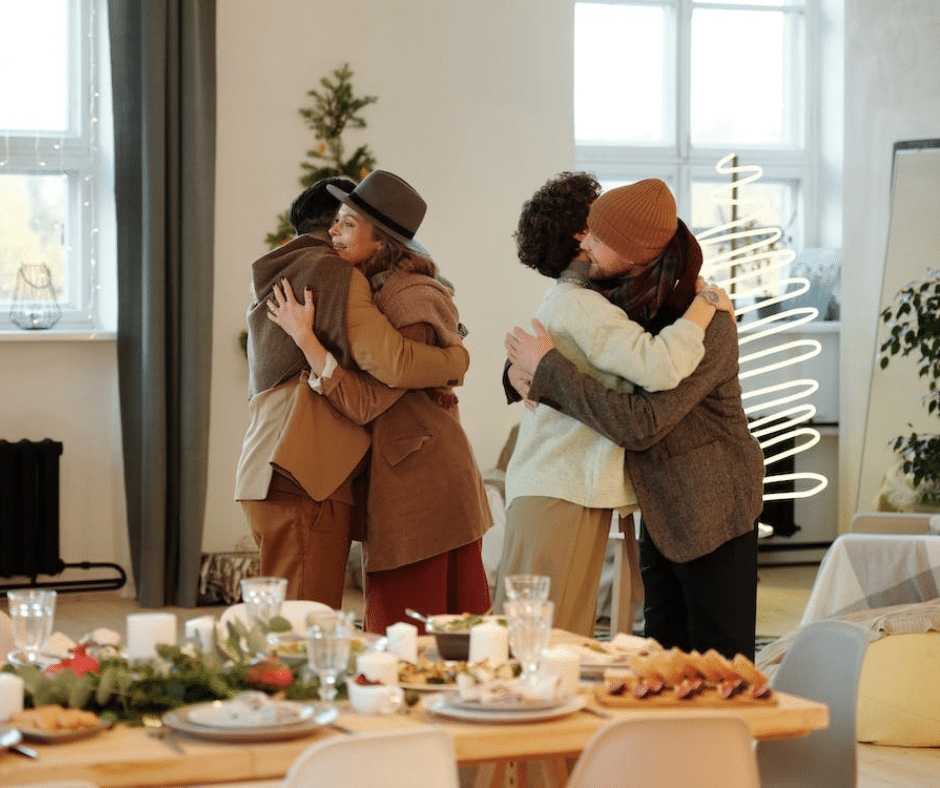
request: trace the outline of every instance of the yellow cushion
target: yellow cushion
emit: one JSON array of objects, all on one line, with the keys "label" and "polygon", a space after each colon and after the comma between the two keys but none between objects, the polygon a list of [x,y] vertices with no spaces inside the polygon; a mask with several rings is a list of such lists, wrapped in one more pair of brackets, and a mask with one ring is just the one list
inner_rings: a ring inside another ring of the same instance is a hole
[{"label": "yellow cushion", "polygon": [[891,635],[870,643],[865,657],[860,678],[857,711],[857,738],[859,742],[896,746],[940,746],[940,632]]}]

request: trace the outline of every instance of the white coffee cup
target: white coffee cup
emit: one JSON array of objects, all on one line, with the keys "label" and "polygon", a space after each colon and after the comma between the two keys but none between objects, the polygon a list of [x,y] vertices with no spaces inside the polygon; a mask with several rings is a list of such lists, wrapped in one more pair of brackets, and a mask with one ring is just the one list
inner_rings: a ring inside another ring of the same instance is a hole
[{"label": "white coffee cup", "polygon": [[398,711],[404,705],[404,692],[400,687],[381,684],[357,684],[353,679],[347,682],[347,693],[351,704],[357,713],[364,715],[390,714]]},{"label": "white coffee cup", "polygon": [[361,674],[371,682],[380,682],[385,685],[394,686],[398,685],[398,658],[386,652],[375,651],[362,653],[357,657],[356,664],[357,674]]},{"label": "white coffee cup", "polygon": [[545,651],[542,656],[539,669],[539,677],[544,679],[557,678],[558,682],[558,693],[565,696],[572,697],[578,693],[580,674],[580,660],[576,653],[562,646],[556,646]]},{"label": "white coffee cup", "polygon": [[10,720],[13,715],[23,710],[24,704],[24,681],[20,676],[10,673],[0,673],[0,723]]}]

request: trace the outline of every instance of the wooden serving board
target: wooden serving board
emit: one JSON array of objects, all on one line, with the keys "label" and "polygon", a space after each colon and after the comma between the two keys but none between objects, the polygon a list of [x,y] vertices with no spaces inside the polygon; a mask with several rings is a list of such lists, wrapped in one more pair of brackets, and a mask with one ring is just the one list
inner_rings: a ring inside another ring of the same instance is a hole
[{"label": "wooden serving board", "polygon": [[707,688],[688,698],[679,699],[670,687],[659,693],[639,699],[628,690],[622,695],[610,695],[603,685],[596,685],[594,690],[597,701],[602,705],[623,708],[729,708],[752,707],[769,707],[776,706],[778,702],[776,694],[772,692],[766,697],[754,698],[746,694],[737,694],[728,699],[722,698],[714,688]]}]

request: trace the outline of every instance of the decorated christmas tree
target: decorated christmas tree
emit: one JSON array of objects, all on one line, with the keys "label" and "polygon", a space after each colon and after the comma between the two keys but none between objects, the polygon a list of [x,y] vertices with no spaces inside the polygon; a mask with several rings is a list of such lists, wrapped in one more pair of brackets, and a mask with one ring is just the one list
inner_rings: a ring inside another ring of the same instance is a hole
[{"label": "decorated christmas tree", "polygon": [[[313,105],[298,111],[312,130],[318,143],[313,149],[307,151],[307,160],[300,163],[304,172],[298,182],[304,188],[325,177],[345,175],[358,182],[375,167],[375,159],[367,145],[358,146],[347,158],[343,135],[346,128],[363,128],[367,125],[359,112],[367,106],[377,101],[377,96],[354,96],[351,80],[353,75],[347,63],[334,71],[331,76],[320,79],[321,89],[307,92],[313,99]],[[289,215],[286,210],[278,216],[278,226],[275,232],[268,234],[265,239],[270,249],[274,248],[295,236],[289,221]]]}]

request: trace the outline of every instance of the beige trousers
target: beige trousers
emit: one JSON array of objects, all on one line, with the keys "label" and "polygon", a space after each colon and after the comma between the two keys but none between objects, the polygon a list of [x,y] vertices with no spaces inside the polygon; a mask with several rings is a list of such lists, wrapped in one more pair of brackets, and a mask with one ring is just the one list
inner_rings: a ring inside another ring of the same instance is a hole
[{"label": "beige trousers", "polygon": [[[612,513],[610,509],[590,509],[564,500],[547,497],[529,496],[514,499],[507,510],[503,551],[496,591],[495,611],[500,612],[505,598],[503,578],[511,574],[533,574],[551,577],[550,598],[555,604],[554,626],[588,637],[594,635],[598,588],[609,536]],[[624,549],[630,558],[623,561],[620,582],[620,611],[632,611],[632,568],[636,563],[635,537],[632,519],[627,518]]]}]

